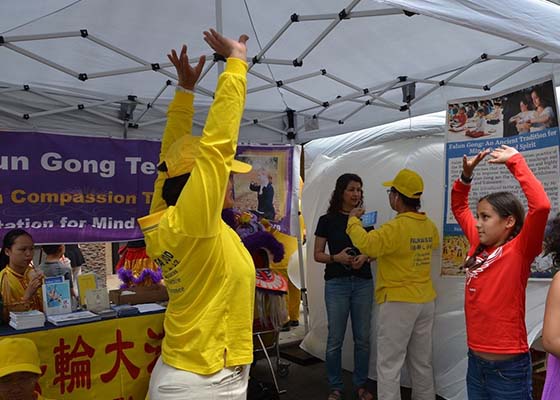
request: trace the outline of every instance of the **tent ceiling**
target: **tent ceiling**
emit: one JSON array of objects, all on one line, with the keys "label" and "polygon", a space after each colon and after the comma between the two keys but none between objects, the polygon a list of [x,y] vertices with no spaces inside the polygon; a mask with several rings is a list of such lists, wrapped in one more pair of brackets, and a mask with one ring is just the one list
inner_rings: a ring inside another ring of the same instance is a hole
[{"label": "tent ceiling", "polygon": [[[335,0],[281,1],[233,0],[201,3],[196,1],[171,0],[161,4],[146,0],[97,1],[32,0],[24,2],[3,2],[0,6],[0,34],[5,42],[0,48],[0,75],[5,84],[0,84],[0,126],[4,129],[28,129],[91,134],[123,135],[125,125],[118,117],[121,105],[131,103],[128,96],[136,96],[131,128],[125,134],[134,137],[160,137],[166,104],[173,92],[166,82],[175,76],[165,56],[169,49],[187,41],[193,60],[203,53],[211,57],[200,32],[214,25],[218,14],[225,35],[236,36],[245,32],[251,37],[248,54],[259,62],[250,64],[246,113],[241,135],[242,140],[254,142],[286,142],[286,109],[295,110],[298,143],[443,109],[448,99],[482,94],[487,84],[491,93],[556,72],[560,56],[560,35],[556,30],[560,7],[547,2],[530,0],[484,1],[452,0],[440,6],[426,0],[375,1],[369,0]],[[211,58],[199,87],[197,122],[202,125],[219,69]],[[416,84],[416,98],[408,105],[403,102],[401,87],[411,82]],[[346,17],[339,19],[340,10],[345,10]],[[481,54],[489,54],[489,60],[481,60]],[[536,56],[540,57],[538,64],[529,61]]]}]

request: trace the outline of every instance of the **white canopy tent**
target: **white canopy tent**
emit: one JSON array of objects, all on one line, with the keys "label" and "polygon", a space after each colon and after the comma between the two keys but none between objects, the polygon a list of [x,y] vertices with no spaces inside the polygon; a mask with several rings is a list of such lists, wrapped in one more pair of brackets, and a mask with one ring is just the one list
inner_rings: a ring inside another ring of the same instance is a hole
[{"label": "white canopy tent", "polygon": [[[443,109],[447,100],[497,92],[549,74],[558,75],[560,59],[560,7],[543,0],[334,0],[280,1],[235,0],[208,2],[172,0],[161,3],[145,0],[32,0],[0,2],[0,129],[138,138],[160,139],[175,76],[164,54],[186,42],[193,60],[203,53],[211,57],[197,91],[195,126],[201,129],[221,63],[214,62],[200,32],[214,26],[230,37],[248,33],[250,64],[246,110],[240,136],[245,143],[304,143]],[[303,205],[314,205],[317,213],[322,210],[337,173],[359,160],[372,185],[403,166],[441,173],[443,148],[440,128],[433,128],[432,136],[420,141],[390,141],[402,135],[408,137],[425,136],[428,131],[405,128],[397,135],[392,127],[378,132],[371,143],[378,146],[314,165],[308,176]],[[440,295],[439,316],[435,334],[446,342],[436,348],[436,376],[439,394],[451,399],[464,399],[464,351],[464,328],[462,324],[460,280],[436,280]],[[310,279],[311,331],[304,343],[311,352],[321,355],[321,337],[324,333],[320,280],[308,254],[308,264],[314,271]],[[528,294],[531,335],[539,333],[544,284],[530,285]],[[442,205],[440,197],[426,203],[428,210],[437,222]],[[426,185],[439,194],[443,180],[434,175]],[[318,216],[304,211],[310,235]],[[349,137],[344,145],[330,144],[348,150]]]},{"label": "white canopy tent", "polygon": [[[486,90],[494,92],[556,71],[560,56],[560,34],[557,29],[560,7],[542,0],[471,1],[459,0],[436,2],[425,0],[357,0],[273,1],[237,0],[206,2],[171,0],[161,4],[146,0],[97,1],[73,0],[32,0],[0,3],[0,77],[0,126],[4,129],[36,130],[78,134],[160,138],[166,103],[172,94],[167,81],[175,77],[165,56],[169,49],[187,41],[192,58],[210,53],[201,36],[201,30],[215,26],[229,36],[249,33],[250,73],[246,112],[241,137],[244,142],[283,143],[294,137],[296,143],[356,130],[442,109],[447,99],[477,95]],[[206,107],[210,101],[220,63],[210,62],[199,87],[197,125],[202,126]],[[402,86],[415,89],[415,98],[408,90],[409,101],[403,101]],[[295,137],[288,134],[288,120],[293,120]]]},{"label": "white canopy tent", "polygon": [[[323,359],[327,341],[327,321],[324,300],[324,266],[313,260],[313,234],[320,216],[325,213],[337,177],[346,172],[358,173],[364,181],[364,203],[368,211],[378,210],[377,227],[395,216],[390,208],[382,182],[392,179],[397,171],[403,168],[411,168],[423,176],[425,188],[422,198],[422,207],[440,228],[443,224],[444,138],[437,130],[443,130],[445,119],[440,115],[415,119],[409,126],[407,120],[387,125],[370,132],[374,138],[381,131],[391,128],[401,139],[371,144],[363,137],[350,144],[341,136],[317,140],[304,147],[306,159],[314,159],[306,170],[306,179],[303,194],[303,213],[308,231],[307,272],[310,330],[301,345],[305,350]],[[463,307],[464,299],[464,278],[441,277],[441,251],[433,253],[432,266],[432,277],[437,295],[434,329],[433,362],[437,393],[449,400],[462,400],[467,398],[465,378],[467,366],[466,330]],[[526,322],[529,344],[533,343],[541,334],[546,296],[549,285],[549,280],[530,280],[527,287]],[[342,359],[344,368],[353,370],[353,342],[350,322],[347,328]],[[371,378],[376,379],[376,329],[372,329],[370,340],[371,347],[369,373]],[[410,382],[405,369],[402,384],[409,386]],[[376,307],[373,308],[372,327],[376,326]],[[316,154],[320,152],[332,153],[332,157]]]}]

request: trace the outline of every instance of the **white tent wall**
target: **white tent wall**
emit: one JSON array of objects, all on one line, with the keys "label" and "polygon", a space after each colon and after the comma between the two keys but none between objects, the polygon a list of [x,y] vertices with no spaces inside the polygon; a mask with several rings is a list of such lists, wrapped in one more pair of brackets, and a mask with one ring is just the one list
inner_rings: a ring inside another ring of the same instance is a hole
[{"label": "white tent wall", "polygon": [[[313,235],[319,216],[325,213],[337,177],[343,173],[350,172],[359,174],[364,181],[364,200],[367,210],[378,210],[377,227],[393,217],[382,182],[393,178],[397,171],[406,167],[417,171],[424,177],[425,189],[422,199],[422,208],[434,221],[441,231],[443,215],[444,151],[443,136],[427,136],[397,140],[354,151],[348,151],[337,158],[317,157],[307,173],[302,199],[304,216],[308,234],[307,276],[310,313],[310,330],[302,344],[303,349],[324,360],[327,335],[327,324],[324,300],[324,266],[313,261]],[[433,253],[432,276],[438,296],[436,300],[436,315],[433,336],[434,369],[437,393],[449,400],[462,400],[466,398],[466,386],[465,382],[467,362],[466,334],[463,308],[464,292],[464,279],[440,277],[441,253],[437,251]],[[530,281],[527,290],[527,310],[526,321],[530,344],[538,337],[541,331],[546,293],[549,285],[549,281]],[[343,368],[353,370],[353,343],[350,323],[347,328],[343,350]],[[372,379],[376,378],[376,352],[375,325],[376,313],[375,306],[372,319],[371,352],[369,374]],[[403,384],[410,385],[406,373],[403,377]]]},{"label": "white tent wall", "polygon": [[[560,58],[559,6],[540,0],[452,0],[446,1],[414,0],[329,0],[287,1],[233,0],[202,3],[194,0],[174,0],[158,3],[149,0],[91,1],[56,0],[0,1],[0,77],[8,84],[0,86],[1,129],[30,129],[56,131],[61,122],[58,117],[42,113],[84,103],[84,109],[64,113],[68,120],[60,129],[63,133],[120,135],[122,127],[114,118],[114,108],[129,95],[137,96],[136,116],[154,101],[162,109],[151,108],[137,127],[129,130],[130,137],[160,137],[162,131],[155,126],[164,116],[165,105],[173,90],[160,91],[175,74],[164,54],[187,41],[191,56],[211,55],[201,36],[201,31],[215,25],[216,15],[221,14],[224,34],[235,37],[246,32],[250,37],[248,55],[258,59],[249,72],[246,121],[241,130],[241,141],[254,143],[286,142],[284,121],[287,108],[295,110],[298,134],[295,139],[297,144],[402,119],[409,105],[412,116],[438,111],[446,99],[488,94],[552,73],[557,75]],[[201,79],[196,109],[203,111],[209,104],[217,75],[215,66]],[[37,104],[33,93],[22,89],[25,83],[35,90],[64,90],[69,104],[51,99],[50,103]],[[88,93],[95,93],[95,101],[108,101],[98,118],[73,121],[75,114],[90,113],[93,99]],[[416,98],[408,105],[402,101],[401,85],[416,83]],[[421,13],[408,17],[403,10]],[[319,125],[309,129],[314,116]],[[87,74],[88,80],[78,80],[79,74]],[[29,120],[21,120],[24,114],[32,115]],[[485,61],[480,58],[483,53],[490,57]],[[537,56],[539,62],[532,63],[530,59]],[[216,4],[223,9],[217,14]]]}]

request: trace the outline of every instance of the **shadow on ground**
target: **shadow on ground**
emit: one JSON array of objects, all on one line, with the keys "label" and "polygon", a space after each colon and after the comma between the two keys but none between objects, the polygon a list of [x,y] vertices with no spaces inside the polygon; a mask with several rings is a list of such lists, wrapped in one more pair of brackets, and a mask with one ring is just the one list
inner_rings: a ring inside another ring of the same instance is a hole
[{"label": "shadow on ground", "polygon": [[[326,372],[324,363],[319,359],[307,360],[304,363],[308,365],[300,365],[293,361],[288,361],[282,358],[282,361],[290,364],[287,369],[288,373],[286,377],[280,377],[276,375],[280,389],[287,391],[278,398],[281,400],[326,400],[329,394],[329,390],[327,384]],[[259,357],[251,369],[251,377],[256,380],[271,383],[273,382],[269,367],[266,359]],[[345,386],[344,400],[351,400],[356,398],[352,390],[351,372],[343,371],[343,378]],[[291,344],[281,346],[282,352],[289,352],[293,347],[298,348],[299,343],[289,343]],[[406,388],[401,388],[402,400],[410,400],[410,389]],[[376,381],[368,381],[368,388],[372,393],[376,394]],[[275,367],[276,360],[272,356],[272,362]],[[438,396],[437,400],[446,400]],[[252,400],[250,396],[247,400]]]}]

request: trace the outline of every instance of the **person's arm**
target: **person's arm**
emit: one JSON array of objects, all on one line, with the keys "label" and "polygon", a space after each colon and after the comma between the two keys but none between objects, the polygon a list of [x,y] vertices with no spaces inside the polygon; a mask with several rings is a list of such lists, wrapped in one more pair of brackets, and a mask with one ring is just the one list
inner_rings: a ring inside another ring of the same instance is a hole
[{"label": "person's arm", "polygon": [[379,228],[368,232],[363,228],[361,220],[359,218],[362,214],[355,211],[360,209],[355,209],[350,212],[346,231],[354,246],[359,249],[362,254],[366,255],[370,258],[375,258],[390,253],[395,250],[399,242],[397,238],[399,234],[391,222],[386,223]]},{"label": "person's arm", "polygon": [[[178,77],[177,89],[174,98],[170,104],[167,113],[167,121],[161,144],[158,165],[160,164],[170,148],[181,136],[192,134],[192,124],[194,113],[194,90],[205,62],[205,56],[201,56],[198,63],[194,68],[190,66],[188,58],[186,45],[183,45],[179,56],[174,49],[167,55],[169,59],[175,67]],[[154,191],[150,207],[150,214],[163,210],[168,207],[162,197],[162,191],[164,183],[167,178],[166,173],[158,171],[154,187]]]},{"label": "person's arm", "polygon": [[332,255],[325,253],[327,239],[319,236],[315,236],[314,253],[314,261],[325,264],[337,262],[336,263],[346,264],[350,265],[354,260],[354,256],[349,255],[346,251],[350,249],[350,247],[345,248],[340,252],[336,254]]},{"label": "person's arm", "polygon": [[558,272],[552,281],[548,292],[545,309],[542,339],[543,346],[546,351],[560,358],[560,275]]},{"label": "person's arm", "polygon": [[206,42],[218,53],[227,58],[225,70],[219,77],[214,100],[210,108],[200,142],[199,153],[190,177],[180,195],[176,206],[169,217],[174,225],[187,235],[197,237],[214,237],[222,228],[220,223],[225,193],[231,169],[231,165],[236,152],[240,123],[245,104],[247,67],[245,42],[249,39],[243,34],[238,41],[226,38],[212,30],[204,33]]},{"label": "person's arm", "polygon": [[541,253],[544,236],[544,232],[550,210],[550,202],[542,184],[533,174],[522,155],[514,148],[503,145],[491,153],[491,163],[504,163],[512,174],[518,181],[527,199],[528,207],[528,211],[522,229],[518,236],[524,253],[527,257],[532,259]]},{"label": "person's arm", "polygon": [[511,124],[512,123],[517,123],[518,121],[521,117],[521,112],[511,117],[510,118],[508,122]]},{"label": "person's arm", "polygon": [[451,209],[454,216],[471,245],[478,245],[479,239],[476,227],[476,221],[469,207],[468,199],[468,195],[470,191],[470,182],[473,177],[474,170],[479,163],[490,153],[490,150],[485,150],[480,152],[476,155],[470,158],[463,154],[463,167],[460,179],[456,180],[453,185],[451,193]]},{"label": "person's arm", "polygon": [[535,113],[533,115],[530,119],[530,123],[533,124],[549,124],[551,123],[554,116],[554,112],[550,106],[548,106],[543,109],[543,112],[539,114]]}]

